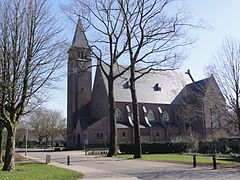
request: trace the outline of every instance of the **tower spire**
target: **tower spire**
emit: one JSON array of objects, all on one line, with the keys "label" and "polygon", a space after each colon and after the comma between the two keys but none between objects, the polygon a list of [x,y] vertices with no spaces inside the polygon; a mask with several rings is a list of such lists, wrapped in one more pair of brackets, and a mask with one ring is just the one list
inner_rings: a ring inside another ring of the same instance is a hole
[{"label": "tower spire", "polygon": [[81,19],[79,17],[75,32],[72,44],[72,47],[75,47],[88,48],[88,43],[85,33],[82,23]]}]

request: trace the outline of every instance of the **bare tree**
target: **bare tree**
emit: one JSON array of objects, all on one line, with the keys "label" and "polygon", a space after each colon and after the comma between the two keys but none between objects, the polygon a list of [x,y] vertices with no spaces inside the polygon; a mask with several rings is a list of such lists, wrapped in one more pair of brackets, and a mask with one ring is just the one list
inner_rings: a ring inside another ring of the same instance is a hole
[{"label": "bare tree", "polygon": [[62,136],[66,136],[66,124],[65,120],[62,116],[61,112],[44,108],[38,108],[29,114],[27,119],[26,122],[30,127],[30,128],[34,135],[38,140],[41,147],[42,147],[42,143],[45,138],[45,143],[47,149],[48,139],[50,138],[52,147],[54,146],[54,142],[57,136],[61,135]]},{"label": "bare tree", "polygon": [[48,119],[44,112],[44,109],[37,108],[39,109],[36,109],[29,114],[28,115],[26,120],[25,120],[27,125],[28,124],[30,128],[33,133],[33,134],[38,140],[40,147],[42,148],[43,139],[47,136],[48,123]]},{"label": "bare tree", "polygon": [[17,1],[13,0],[2,0],[0,8],[0,90],[0,120],[6,128],[8,133],[5,160],[3,170],[14,170],[14,161],[13,154],[15,147],[15,141],[16,127],[22,116],[34,107],[44,101],[46,97],[46,92],[43,88],[52,87],[52,81],[56,79],[55,71],[60,68],[61,62],[64,59],[63,52],[62,40],[60,40],[60,28],[56,26],[56,19],[50,14],[50,9],[47,4],[47,0],[40,0],[36,1],[32,0],[21,0]]},{"label": "bare tree", "polygon": [[114,88],[113,84],[116,78],[120,77],[127,69],[125,69],[122,71],[118,71],[118,62],[123,55],[126,50],[127,45],[124,39],[126,39],[123,35],[125,29],[123,20],[119,6],[118,1],[114,0],[100,1],[93,0],[87,1],[77,0],[73,0],[71,4],[64,8],[68,15],[72,19],[71,15],[75,15],[83,21],[83,25],[84,23],[94,35],[89,38],[89,43],[92,55],[97,61],[99,67],[100,67],[108,82],[108,92],[109,110],[110,138],[109,151],[108,156],[112,156],[117,154],[117,135],[115,113]]},{"label": "bare tree", "polygon": [[216,79],[222,91],[227,102],[227,121],[238,129],[238,134],[240,134],[240,106],[239,102],[240,92],[240,43],[237,39],[229,38],[224,41],[223,42],[221,46],[218,50],[213,59],[212,63],[208,68],[209,73],[212,73]]},{"label": "bare tree", "polygon": [[190,28],[195,26],[189,23],[189,18],[182,9],[178,9],[170,13],[169,11],[173,6],[176,1],[174,0],[141,0],[137,1],[125,0],[118,0],[124,19],[124,25],[126,29],[126,38],[129,62],[130,64],[130,88],[132,97],[135,143],[135,149],[134,158],[141,158],[141,145],[139,123],[139,114],[136,90],[136,81],[143,76],[155,69],[161,70],[166,70],[178,68],[184,58],[183,48],[190,45],[195,41],[189,38],[188,32]]},{"label": "bare tree", "polygon": [[[189,20],[183,10],[177,10],[173,13],[168,13],[172,7],[173,0],[140,0],[136,1],[130,0],[113,0],[101,1],[95,0],[89,1],[75,0],[76,5],[71,5],[70,12],[79,16],[86,21],[88,26],[93,29],[94,33],[94,40],[90,41],[93,56],[98,60],[101,67],[104,65],[109,67],[109,72],[106,72],[104,68],[101,68],[108,80],[110,125],[111,132],[110,135],[110,146],[110,154],[115,154],[111,151],[116,145],[116,124],[114,116],[114,107],[113,84],[115,79],[130,69],[131,73],[130,81],[131,85],[130,87],[132,96],[133,106],[134,131],[136,148],[135,158],[141,157],[141,147],[139,125],[139,120],[135,82],[144,75],[150,72],[157,67],[161,70],[172,69],[177,68],[184,57],[181,48],[193,43],[193,40],[188,37],[188,29],[194,25],[188,24]],[[115,68],[118,64],[129,64],[121,73],[116,73]],[[142,66],[143,68],[136,69],[135,66]],[[75,9],[72,7],[79,7]]]},{"label": "bare tree", "polygon": [[61,118],[60,120],[59,118],[58,128],[58,132],[63,139],[65,144],[67,140],[67,128],[66,119],[65,118]]},{"label": "bare tree", "polygon": [[45,112],[48,118],[48,131],[49,129],[48,133],[50,137],[51,141],[51,146],[54,147],[54,141],[59,134],[59,124],[62,119],[62,115],[61,112],[54,110],[47,110],[49,111]]},{"label": "bare tree", "polygon": [[2,162],[2,157],[3,143],[3,133],[4,127],[2,123],[0,121],[0,165]]}]

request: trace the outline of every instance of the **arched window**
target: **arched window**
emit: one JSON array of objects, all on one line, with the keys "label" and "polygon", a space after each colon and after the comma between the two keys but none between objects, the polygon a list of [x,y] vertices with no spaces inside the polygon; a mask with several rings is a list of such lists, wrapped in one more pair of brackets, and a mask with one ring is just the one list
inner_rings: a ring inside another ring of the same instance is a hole
[{"label": "arched window", "polygon": [[118,108],[116,108],[115,113],[115,117],[117,122],[123,122],[123,116],[121,110]]},{"label": "arched window", "polygon": [[169,120],[169,115],[167,111],[164,111],[161,118],[163,122],[168,122]]},{"label": "arched window", "polygon": [[153,111],[150,109],[147,114],[147,117],[149,121],[155,121],[155,119]]}]

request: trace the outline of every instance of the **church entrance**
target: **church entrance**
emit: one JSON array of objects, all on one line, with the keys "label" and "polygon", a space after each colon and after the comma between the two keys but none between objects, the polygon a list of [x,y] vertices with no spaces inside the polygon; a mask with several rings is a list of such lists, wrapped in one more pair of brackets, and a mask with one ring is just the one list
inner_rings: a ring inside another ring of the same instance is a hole
[{"label": "church entrance", "polygon": [[80,149],[81,148],[80,135],[78,132],[77,137],[77,149]]}]

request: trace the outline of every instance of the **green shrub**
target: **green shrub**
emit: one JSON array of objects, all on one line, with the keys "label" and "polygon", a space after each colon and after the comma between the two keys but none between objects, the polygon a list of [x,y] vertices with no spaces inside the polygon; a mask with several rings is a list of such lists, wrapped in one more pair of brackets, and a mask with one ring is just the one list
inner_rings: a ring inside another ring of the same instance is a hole
[{"label": "green shrub", "polygon": [[187,148],[187,152],[191,153],[194,152],[198,152],[198,149],[199,143],[198,139],[195,138],[190,136],[185,136],[183,140],[183,142],[186,142],[188,147]]},{"label": "green shrub", "polygon": [[132,142],[124,142],[126,143],[121,143],[119,144],[119,148],[122,153],[129,154],[133,154],[134,150],[134,143]]},{"label": "green shrub", "polygon": [[212,142],[199,142],[199,153],[209,154],[218,153],[226,154],[231,153],[240,153],[240,141],[214,141]]},{"label": "green shrub", "polygon": [[[188,146],[189,145],[185,142],[143,142],[142,145],[142,153],[145,154],[152,154],[169,153],[176,153],[185,152]],[[121,152],[125,154],[133,154],[134,152],[134,143],[130,142],[125,142],[127,143],[121,143],[119,146]]]}]

